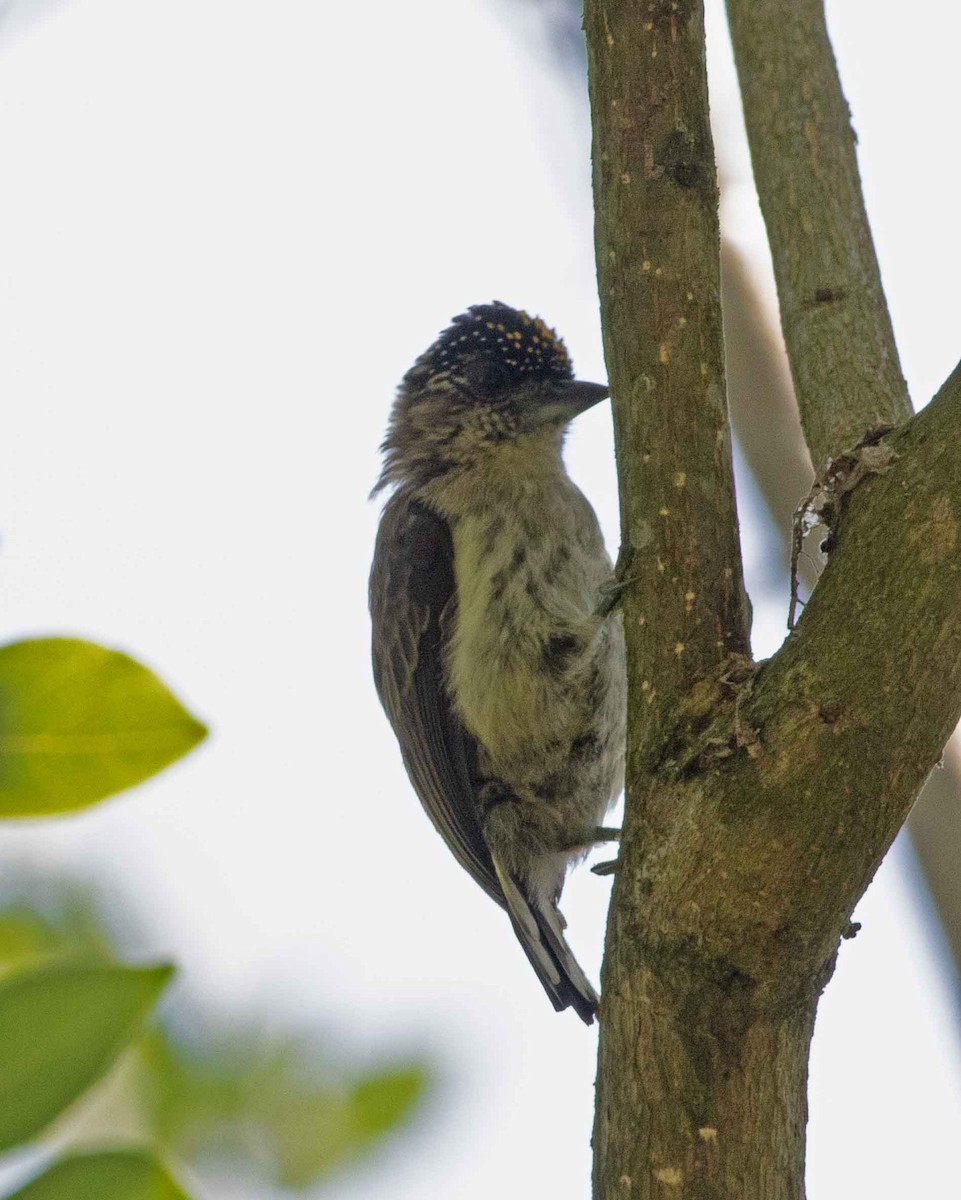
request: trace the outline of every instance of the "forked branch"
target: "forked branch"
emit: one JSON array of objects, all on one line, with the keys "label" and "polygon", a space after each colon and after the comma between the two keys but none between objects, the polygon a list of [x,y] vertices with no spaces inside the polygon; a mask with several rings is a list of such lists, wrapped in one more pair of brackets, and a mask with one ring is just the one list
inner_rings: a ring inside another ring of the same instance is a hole
[{"label": "forked branch", "polygon": [[[799,1200],[803,1195],[807,1057],[816,1006],[851,914],[961,712],[961,458],[952,452],[961,415],[961,370],[924,413],[888,436],[885,473],[870,474],[843,498],[832,559],[797,628],[779,653],[756,674],[745,656],[748,632],[733,501],[720,327],[715,176],[709,129],[701,0],[587,0],[585,8],[593,120],[598,269],[608,365],[614,401],[624,541],[634,556],[624,606],[631,702],[625,827],[611,907],[604,970],[595,1148],[595,1198],[649,1200],[675,1194],[690,1200]],[[902,420],[907,409],[880,292],[871,282],[862,239],[854,265],[843,262],[823,287],[839,291],[789,313],[807,391],[805,424],[816,459],[857,445],[868,427]],[[848,283],[872,292],[862,318],[876,329],[860,367],[848,373],[837,356],[853,357],[834,318],[848,310]],[[809,130],[814,175],[846,130],[831,122]],[[788,253],[787,278],[801,300],[810,281]],[[753,21],[772,20],[778,4],[752,3]],[[842,213],[860,204],[860,192],[836,200]]]}]

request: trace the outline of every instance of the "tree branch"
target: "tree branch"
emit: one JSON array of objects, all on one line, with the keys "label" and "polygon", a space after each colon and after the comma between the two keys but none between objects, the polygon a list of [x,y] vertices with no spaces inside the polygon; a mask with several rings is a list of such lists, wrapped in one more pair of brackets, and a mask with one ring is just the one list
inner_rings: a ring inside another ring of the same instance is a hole
[{"label": "tree branch", "polygon": [[[784,330],[809,446],[818,464],[855,444],[871,424],[904,422],[910,414],[910,402],[901,375],[863,201],[848,114],[824,20],[823,0],[726,0],[755,172],[773,254]],[[910,818],[909,827],[957,963],[961,967],[961,894],[951,852],[961,836],[961,821],[955,803],[959,767],[957,753],[948,756],[948,771],[931,778]],[[739,320],[738,309],[725,317]]]},{"label": "tree branch", "polygon": [[[810,485],[812,469],[797,417],[797,408],[780,340],[772,337],[769,320],[742,256],[735,247],[722,245],[722,288],[729,401],[734,432],[765,501],[778,535],[777,550],[790,544],[793,512]],[[949,745],[943,758],[944,769],[931,773],[906,823],[926,882],[952,952],[956,972],[961,969],[961,877],[956,866],[961,858],[961,808],[956,801],[961,789],[961,758],[956,747]]]},{"label": "tree branch", "polygon": [[[818,996],[830,975],[849,917],[961,712],[961,572],[955,567],[961,526],[961,463],[952,452],[961,412],[961,368],[926,411],[891,436],[887,467],[844,497],[831,561],[797,628],[776,657],[756,672],[736,655],[747,647],[747,621],[735,528],[719,328],[716,199],[704,72],[703,15],[698,0],[658,0],[640,10],[628,0],[588,0],[585,10],[593,119],[598,265],[608,364],[613,391],[625,547],[634,554],[624,606],[631,710],[625,827],[611,908],[603,974],[594,1182],[597,1200],[656,1200],[675,1188],[689,1200],[798,1200],[803,1194],[807,1056]],[[809,423],[829,454],[856,442],[887,410],[866,415],[864,371],[852,378],[857,404],[809,404]],[[828,321],[829,362],[841,349]]]},{"label": "tree branch", "polygon": [[640,11],[630,0],[588,0],[585,6],[594,132],[595,235],[607,365],[612,388],[621,503],[622,549],[632,558],[626,574],[635,581],[624,601],[630,685],[643,690],[646,725],[636,752],[659,744],[664,717],[694,680],[712,672],[731,652],[748,652],[749,619],[738,542],[723,362],[715,163],[708,114],[701,0],[659,0]]},{"label": "tree branch", "polygon": [[852,910],[870,880],[961,713],[961,465],[953,447],[961,418],[961,365],[930,406],[890,438],[896,459],[885,473],[870,477],[850,496],[836,550],[795,632],[750,688],[732,696],[724,678],[696,686],[653,778],[648,779],[636,832],[643,853],[621,866],[612,903],[605,984],[595,1140],[597,1196],[654,1199],[667,1179],[697,1200],[735,1194],[741,1200],[796,1200],[802,1196],[807,1048],[819,993],[828,979]]},{"label": "tree branch", "polygon": [[822,0],[726,0],[755,178],[772,251],[784,334],[806,439],[816,466],[857,444],[871,426],[901,423],[911,415],[910,403],[901,370],[862,196],[855,152],[855,140],[826,28]]}]

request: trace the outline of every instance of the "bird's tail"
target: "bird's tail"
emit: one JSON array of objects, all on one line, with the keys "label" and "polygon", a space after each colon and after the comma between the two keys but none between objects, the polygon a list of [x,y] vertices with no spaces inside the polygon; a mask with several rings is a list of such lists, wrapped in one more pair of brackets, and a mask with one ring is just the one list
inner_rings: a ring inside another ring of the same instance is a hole
[{"label": "bird's tail", "polygon": [[529,896],[513,876],[501,867],[494,857],[496,873],[505,897],[507,910],[515,932],[534,970],[557,1011],[572,1007],[586,1024],[591,1024],[596,1014],[599,998],[577,962],[563,935],[562,920],[555,904],[544,904]]}]

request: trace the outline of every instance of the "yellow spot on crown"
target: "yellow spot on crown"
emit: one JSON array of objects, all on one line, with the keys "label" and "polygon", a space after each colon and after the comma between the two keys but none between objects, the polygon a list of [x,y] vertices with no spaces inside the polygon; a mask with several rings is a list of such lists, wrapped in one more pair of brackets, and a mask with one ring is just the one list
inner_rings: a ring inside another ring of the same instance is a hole
[{"label": "yellow spot on crown", "polygon": [[669,361],[669,351],[666,343],[662,343],[659,347],[659,361],[663,364],[667,364]]},{"label": "yellow spot on crown", "polygon": [[676,488],[683,488],[686,484],[686,472],[680,470],[674,473],[674,484]]},{"label": "yellow spot on crown", "polygon": [[663,517],[669,515],[669,509],[666,507],[661,507],[659,510],[659,514]]},{"label": "yellow spot on crown", "polygon": [[685,644],[681,642],[677,642],[674,647],[674,652],[676,656],[680,656],[684,653],[685,649]]},{"label": "yellow spot on crown", "polygon": [[655,1177],[657,1181],[669,1186],[676,1187],[680,1187],[683,1181],[683,1173],[678,1167],[663,1167],[655,1170]]}]

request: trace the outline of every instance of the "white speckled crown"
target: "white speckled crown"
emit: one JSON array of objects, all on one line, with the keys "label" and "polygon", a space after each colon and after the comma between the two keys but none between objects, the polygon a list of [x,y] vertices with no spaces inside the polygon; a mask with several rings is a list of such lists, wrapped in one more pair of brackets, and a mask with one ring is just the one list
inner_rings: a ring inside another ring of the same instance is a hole
[{"label": "white speckled crown", "polygon": [[455,317],[452,323],[417,361],[414,369],[422,373],[426,368],[431,374],[456,371],[463,363],[481,356],[508,367],[518,375],[556,380],[570,380],[573,376],[572,365],[564,343],[542,319],[496,301],[490,304],[472,306],[467,312]]}]

